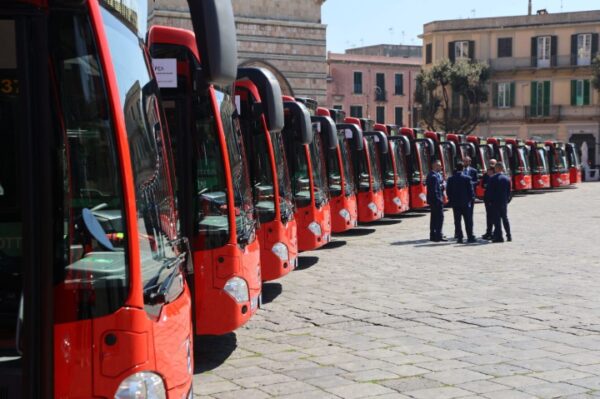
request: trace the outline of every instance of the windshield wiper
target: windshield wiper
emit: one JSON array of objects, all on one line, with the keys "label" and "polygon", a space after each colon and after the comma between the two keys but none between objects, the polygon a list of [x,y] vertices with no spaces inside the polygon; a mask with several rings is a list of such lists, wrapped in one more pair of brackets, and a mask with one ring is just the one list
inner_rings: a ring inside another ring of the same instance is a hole
[{"label": "windshield wiper", "polygon": [[[160,269],[152,279],[148,282],[144,288],[143,294],[145,303],[151,305],[166,303],[169,301],[168,294],[175,277],[180,273],[175,273],[187,258],[187,252],[183,252],[176,256],[164,259]],[[170,273],[162,282],[159,282],[162,272],[167,271],[175,268],[174,272]]]}]

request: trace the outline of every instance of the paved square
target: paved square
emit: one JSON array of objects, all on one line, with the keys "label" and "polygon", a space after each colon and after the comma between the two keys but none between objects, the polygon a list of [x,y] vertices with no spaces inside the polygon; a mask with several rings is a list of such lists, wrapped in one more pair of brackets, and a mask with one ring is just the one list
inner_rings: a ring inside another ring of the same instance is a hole
[{"label": "paved square", "polygon": [[[584,183],[575,188],[516,197],[509,206],[514,242],[501,244],[429,243],[428,238],[429,215],[418,213],[360,228],[350,234],[339,236],[329,248],[302,254],[300,268],[281,280],[264,284],[265,304],[246,326],[224,337],[203,337],[196,340],[195,396],[205,398],[433,398],[600,398],[600,184]],[[475,213],[475,233],[484,234],[484,207],[478,203]],[[445,235],[453,236],[452,212],[445,212]]]}]

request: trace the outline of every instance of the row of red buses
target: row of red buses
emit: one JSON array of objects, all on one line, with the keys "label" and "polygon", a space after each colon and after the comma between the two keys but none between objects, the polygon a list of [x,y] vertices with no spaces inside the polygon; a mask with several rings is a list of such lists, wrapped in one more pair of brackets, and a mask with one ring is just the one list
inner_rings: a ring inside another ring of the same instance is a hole
[{"label": "row of red buses", "polygon": [[[172,144],[161,104],[159,91],[145,47],[147,3],[143,1],[120,2],[108,0],[56,1],[4,1],[0,7],[0,29],[4,43],[1,76],[7,88],[0,93],[0,135],[3,141],[0,174],[2,193],[0,200],[0,275],[0,393],[9,398],[92,397],[141,398],[192,397],[192,299],[185,276],[192,272],[188,245],[179,227],[181,211],[171,148]],[[214,83],[226,84],[235,80],[236,53],[233,15],[230,3],[206,0],[190,2],[190,14],[199,39],[194,45],[204,50],[202,80],[207,88]],[[208,100],[207,113],[215,111]]]}]

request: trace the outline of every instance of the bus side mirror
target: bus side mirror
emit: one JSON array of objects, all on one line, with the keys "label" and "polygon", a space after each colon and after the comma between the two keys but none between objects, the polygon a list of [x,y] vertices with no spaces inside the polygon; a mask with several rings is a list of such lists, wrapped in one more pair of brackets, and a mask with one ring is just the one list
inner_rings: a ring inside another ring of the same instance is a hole
[{"label": "bus side mirror", "polygon": [[455,143],[451,141],[448,141],[444,143],[444,144],[450,147],[452,158],[455,159],[457,155],[457,150],[456,145]]},{"label": "bus side mirror", "polygon": [[328,149],[332,150],[337,148],[339,144],[338,140],[337,129],[333,119],[327,116],[315,116],[311,117],[312,122],[320,125],[318,131],[322,133],[322,137],[325,138]]},{"label": "bus side mirror", "polygon": [[343,130],[345,135],[346,139],[351,140],[353,150],[358,151],[362,151],[364,148],[363,132],[359,125],[351,123],[338,123],[337,126],[338,130]]},{"label": "bus side mirror", "polygon": [[313,140],[313,134],[311,118],[308,110],[302,103],[294,101],[286,101],[283,108],[289,110],[293,118],[291,119],[296,120],[298,125],[296,131],[294,132],[296,141],[303,145],[306,144],[306,145],[310,144]]},{"label": "bus side mirror", "polygon": [[199,51],[205,78],[208,83],[226,86],[232,84],[236,78],[238,61],[236,30],[235,25],[232,5],[230,1],[214,0],[188,0],[189,9],[195,34],[196,42]]},{"label": "bus side mirror", "polygon": [[507,153],[510,159],[511,158],[513,157],[513,149],[512,145],[508,145],[506,146],[507,150]]},{"label": "bus side mirror", "polygon": [[387,154],[389,150],[389,145],[387,135],[383,132],[379,131],[375,131],[373,135],[374,137],[374,141],[376,142],[379,149],[380,153],[385,154]]},{"label": "bus side mirror", "polygon": [[261,98],[262,110],[264,113],[269,131],[279,131],[283,129],[284,125],[284,115],[281,88],[275,76],[268,70],[264,68],[247,67],[245,68],[238,68],[237,73],[237,79],[249,79],[255,85],[259,92]]},{"label": "bus side mirror", "polygon": [[427,144],[429,155],[432,157],[434,157],[436,153],[435,146],[435,144],[433,140],[429,138],[425,138],[427,139],[424,139]]}]

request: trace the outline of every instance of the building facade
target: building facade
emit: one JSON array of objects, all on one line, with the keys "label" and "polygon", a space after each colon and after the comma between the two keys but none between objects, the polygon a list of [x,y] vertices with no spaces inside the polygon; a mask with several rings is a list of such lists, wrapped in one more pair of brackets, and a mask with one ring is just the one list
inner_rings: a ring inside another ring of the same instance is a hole
[{"label": "building facade", "polygon": [[483,136],[500,136],[526,138],[535,136],[544,139],[556,139],[578,143],[588,142],[589,158],[593,164],[598,163],[600,135],[599,129],[600,115],[599,96],[591,84],[592,75],[591,62],[598,52],[600,28],[600,11],[532,15],[492,18],[439,21],[424,24],[423,43],[424,49],[423,60],[425,68],[444,58],[452,60],[468,59],[486,62],[490,65],[492,73],[489,101],[483,108],[483,121],[474,133]]},{"label": "building facade", "polygon": [[[326,26],[321,23],[321,7],[325,0],[296,0],[292,2],[272,0],[232,0],[237,31],[239,66],[259,66],[267,68],[274,73],[281,85],[283,93],[289,95],[315,98],[320,102],[325,101],[327,72],[326,63]],[[149,25],[158,24],[192,29],[186,0],[149,0]]]},{"label": "building facade", "polygon": [[[327,98],[326,103],[328,107],[343,109],[348,116],[365,117],[372,119],[379,123],[396,124],[402,126],[413,126],[412,116],[413,96],[416,76],[420,70],[422,60],[419,51],[420,46],[401,46],[405,48],[414,47],[407,50],[407,56],[390,56],[382,55],[393,46],[387,45],[367,47],[365,52],[361,53],[360,49],[353,49],[352,54],[348,50],[345,54],[333,53],[328,53],[327,61],[328,69]],[[374,51],[372,47],[379,47],[379,51]]]}]

